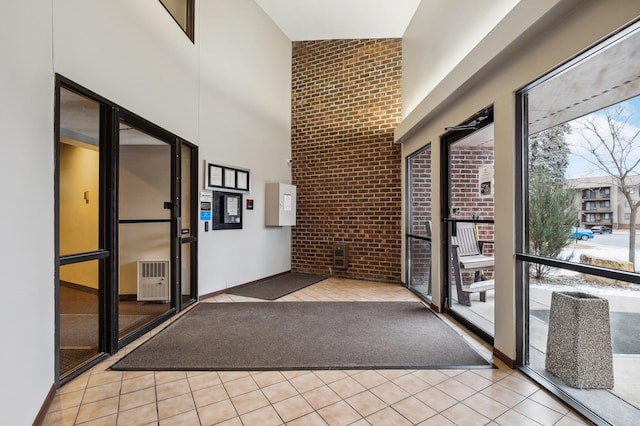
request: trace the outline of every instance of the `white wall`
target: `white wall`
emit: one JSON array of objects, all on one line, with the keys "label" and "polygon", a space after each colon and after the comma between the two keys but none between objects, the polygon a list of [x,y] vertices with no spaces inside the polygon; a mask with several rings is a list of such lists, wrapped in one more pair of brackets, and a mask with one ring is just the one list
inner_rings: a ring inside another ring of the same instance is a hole
[{"label": "white wall", "polygon": [[[53,0],[54,10],[54,71],[193,143],[198,143],[199,44],[193,44],[159,1],[101,0]],[[199,28],[196,21],[196,33]]]},{"label": "white wall", "polygon": [[422,0],[411,22],[403,36],[403,53],[410,61],[403,61],[402,80],[403,89],[402,106],[403,117],[407,116],[419,103],[490,31],[520,0],[495,0],[480,3],[476,0],[457,0],[453,1],[431,0]]},{"label": "white wall", "polygon": [[291,171],[285,160],[290,159],[291,43],[254,2],[249,0],[210,0],[200,2],[201,21],[208,23],[202,26],[199,37],[202,52],[201,67],[202,82],[200,97],[200,158],[218,164],[251,170],[251,192],[243,196],[243,204],[248,197],[254,200],[254,210],[243,210],[243,229],[204,232],[200,222],[199,251],[199,294],[205,294],[289,270],[291,253],[290,228],[265,228],[264,194],[266,182],[291,182]]},{"label": "white wall", "polygon": [[252,0],[210,0],[196,2],[196,43],[192,43],[158,1],[101,0],[89,2],[82,0],[54,0],[54,63],[56,72],[199,146],[200,189],[204,184],[203,160],[250,169],[254,210],[244,212],[244,229],[206,232],[200,222],[199,259],[199,295],[286,271],[290,268],[290,229],[265,229],[263,195],[265,181],[291,182],[291,172],[285,161],[290,155],[290,110],[291,42]]},{"label": "white wall", "polygon": [[6,3],[0,16],[0,51],[2,55],[0,70],[0,126],[3,136],[3,151],[0,157],[0,181],[2,197],[0,232],[3,240],[0,261],[3,305],[0,311],[0,375],[2,382],[0,389],[0,424],[24,425],[31,424],[53,384],[54,366],[54,247],[53,225],[54,221],[53,188],[53,104],[54,86],[52,61],[51,0],[26,0]]},{"label": "white wall", "polygon": [[[0,120],[4,141],[0,164],[3,204],[0,228],[5,246],[0,257],[5,302],[0,310],[0,372],[5,386],[0,387],[0,424],[31,424],[55,382],[54,207],[54,73],[60,74],[201,147],[199,157],[251,169],[255,210],[246,213],[243,231],[220,231],[203,235],[200,244],[200,294],[282,272],[290,268],[290,229],[265,229],[263,193],[265,181],[290,182],[291,174],[285,160],[290,156],[290,109],[291,43],[251,0],[197,0],[196,41],[194,45],[157,1],[104,0],[25,0],[5,5],[0,20],[0,50],[4,58],[0,73]],[[199,21],[207,24],[200,32]]]},{"label": "white wall", "polygon": [[[432,169],[437,171],[442,158],[438,139],[444,132],[444,128],[459,123],[477,111],[490,104],[494,105],[495,135],[495,214],[496,230],[495,235],[496,277],[495,348],[513,360],[516,354],[515,303],[515,205],[518,188],[514,186],[516,161],[515,154],[515,92],[522,87],[628,22],[640,15],[640,2],[633,0],[582,1],[568,0],[541,2],[537,0],[521,0],[494,30],[433,89],[403,121],[396,131],[396,140],[403,144],[403,157],[432,141]],[[433,173],[432,190],[432,218],[439,218],[441,184],[438,173]],[[438,244],[433,244],[433,277],[439,277],[441,257]],[[409,64],[423,59],[406,53],[403,60]],[[434,242],[442,238],[437,227],[433,233]],[[423,24],[415,19],[410,25],[419,27]],[[434,302],[438,302],[439,292],[434,290]]]}]

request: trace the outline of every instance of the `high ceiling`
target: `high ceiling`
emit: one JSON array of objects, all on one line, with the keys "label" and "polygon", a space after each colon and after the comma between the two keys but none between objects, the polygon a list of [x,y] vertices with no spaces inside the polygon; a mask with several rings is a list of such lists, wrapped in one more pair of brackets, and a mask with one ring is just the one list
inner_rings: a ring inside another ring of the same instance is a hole
[{"label": "high ceiling", "polygon": [[262,8],[292,41],[339,39],[394,38],[402,37],[421,0],[254,0]]}]

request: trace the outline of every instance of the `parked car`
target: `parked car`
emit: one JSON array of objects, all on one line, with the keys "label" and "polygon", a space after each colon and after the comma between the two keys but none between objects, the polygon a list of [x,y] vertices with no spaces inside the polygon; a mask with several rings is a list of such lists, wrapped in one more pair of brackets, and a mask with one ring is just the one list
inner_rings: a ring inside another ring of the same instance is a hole
[{"label": "parked car", "polygon": [[607,226],[592,226],[590,230],[594,233],[602,234],[606,233],[610,233],[612,232],[612,228]]},{"label": "parked car", "polygon": [[571,227],[570,236],[569,234],[569,239],[575,239],[586,240],[594,238],[594,235],[592,231],[587,229],[578,227],[579,228],[573,227]]}]

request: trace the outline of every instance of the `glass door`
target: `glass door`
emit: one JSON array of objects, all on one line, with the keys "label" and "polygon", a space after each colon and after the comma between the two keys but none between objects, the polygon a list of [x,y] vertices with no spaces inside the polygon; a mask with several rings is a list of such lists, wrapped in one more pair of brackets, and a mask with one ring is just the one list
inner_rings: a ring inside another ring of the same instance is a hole
[{"label": "glass door", "polygon": [[172,145],[151,135],[130,123],[121,119],[119,125],[118,171],[118,290],[117,294],[118,336],[121,339],[173,309],[172,285],[173,261],[173,232]]},{"label": "glass door", "polygon": [[56,76],[56,212],[56,358],[57,384],[66,382],[141,335],[196,299],[197,213],[196,200],[198,152],[195,146],[61,76]]},{"label": "glass door", "polygon": [[443,136],[443,157],[446,162],[442,175],[443,189],[443,224],[445,228],[443,244],[444,258],[445,308],[454,316],[461,320],[487,341],[492,342],[494,331],[494,315],[495,307],[493,271],[494,233],[494,191],[493,166],[494,162],[492,108],[479,113],[466,123],[448,129],[448,133]]}]

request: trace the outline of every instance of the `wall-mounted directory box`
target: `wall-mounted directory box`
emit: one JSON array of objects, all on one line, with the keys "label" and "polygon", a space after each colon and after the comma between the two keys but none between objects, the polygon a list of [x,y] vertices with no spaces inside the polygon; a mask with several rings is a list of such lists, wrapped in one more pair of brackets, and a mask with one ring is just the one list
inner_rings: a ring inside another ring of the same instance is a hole
[{"label": "wall-mounted directory box", "polygon": [[296,222],[296,186],[282,183],[266,183],[265,194],[265,222],[266,226],[295,226]]}]

